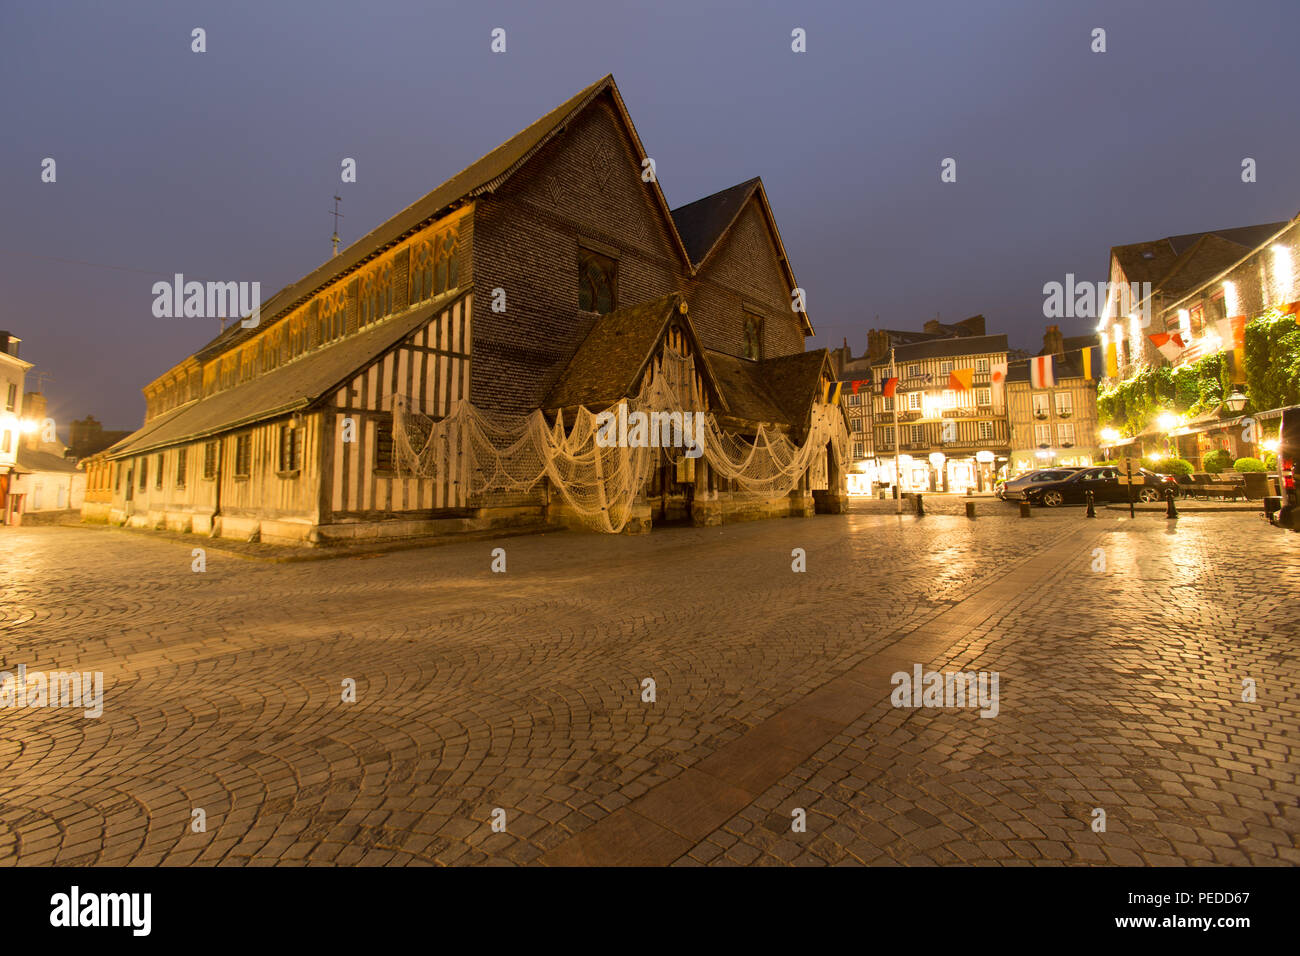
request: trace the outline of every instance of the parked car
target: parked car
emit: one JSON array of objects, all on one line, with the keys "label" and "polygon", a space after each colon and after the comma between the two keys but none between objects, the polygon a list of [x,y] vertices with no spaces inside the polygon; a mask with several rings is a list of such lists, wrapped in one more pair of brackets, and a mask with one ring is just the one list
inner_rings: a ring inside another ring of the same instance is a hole
[{"label": "parked car", "polygon": [[[1060,480],[1029,485],[1021,493],[1021,498],[1037,505],[1056,507],[1065,504],[1081,504],[1086,502],[1086,493],[1091,491],[1097,504],[1112,502],[1127,502],[1129,498],[1129,486],[1120,483],[1118,469],[1108,466],[1081,469]],[[1170,488],[1178,495],[1179,487],[1175,477],[1140,469],[1143,483],[1135,488],[1135,500],[1152,502],[1162,499]]]},{"label": "parked car", "polygon": [[1053,481],[1059,481],[1069,477],[1073,473],[1082,469],[1078,467],[1057,467],[1059,468],[1037,469],[1008,480],[1001,484],[997,490],[997,495],[1004,500],[1019,500],[1023,491],[1032,484]]}]

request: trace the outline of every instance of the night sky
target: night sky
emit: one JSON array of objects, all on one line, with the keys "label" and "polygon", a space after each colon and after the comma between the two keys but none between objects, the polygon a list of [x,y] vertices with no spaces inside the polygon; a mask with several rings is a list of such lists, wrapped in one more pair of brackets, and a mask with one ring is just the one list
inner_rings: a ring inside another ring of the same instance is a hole
[{"label": "night sky", "polygon": [[[186,278],[261,281],[264,299],[328,259],[333,194],[344,196],[341,236],[350,243],[600,76],[612,71],[673,207],[755,176],[762,176],[817,334],[807,346],[864,346],[869,327],[916,328],[937,314],[949,322],[980,312],[1022,348],[1041,346],[1043,283],[1075,276],[1103,280],[1110,246],[1196,231],[1288,219],[1300,210],[1300,130],[1295,103],[1300,2],[1274,2],[838,2],[394,2],[51,2],[0,0],[0,326],[23,338],[22,357],[36,365],[57,422],[92,413],[111,428],[137,428],[144,410],[139,388],[219,332],[218,320],[153,318],[151,284],[180,271]],[[340,183],[342,157],[357,158],[358,183]],[[488,50],[493,27],[507,29],[507,53]],[[1258,182],[1241,183],[1242,157],[1258,161]],[[957,183],[940,183],[940,162],[957,159]],[[1094,27],[1107,30],[1107,53],[1089,51]],[[794,27],[807,30],[807,53],[790,52]],[[190,52],[195,26],[207,30],[207,53]],[[44,157],[57,161],[57,183],[40,182]],[[1090,331],[1091,322],[1065,320],[1066,335]]]}]

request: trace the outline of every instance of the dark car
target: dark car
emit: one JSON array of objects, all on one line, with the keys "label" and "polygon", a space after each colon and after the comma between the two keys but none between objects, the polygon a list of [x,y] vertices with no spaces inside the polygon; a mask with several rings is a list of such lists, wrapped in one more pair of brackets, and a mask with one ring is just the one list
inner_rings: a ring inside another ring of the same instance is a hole
[{"label": "dark car", "polygon": [[997,496],[1005,500],[1019,500],[1023,491],[1028,487],[1034,484],[1057,481],[1067,478],[1073,473],[1082,469],[1078,467],[1068,466],[1064,467],[1037,469],[1003,482],[997,489]]},{"label": "dark car", "polygon": [[[1112,465],[1084,469],[1058,481],[1031,485],[1022,492],[1022,498],[1036,505],[1055,507],[1065,504],[1082,504],[1086,502],[1086,493],[1091,491],[1097,504],[1112,502],[1127,502],[1129,498],[1129,485],[1119,483],[1119,472]],[[1145,502],[1154,502],[1164,497],[1167,490],[1172,489],[1177,496],[1178,483],[1172,476],[1160,475],[1141,468],[1143,483],[1134,487],[1134,499]]]}]

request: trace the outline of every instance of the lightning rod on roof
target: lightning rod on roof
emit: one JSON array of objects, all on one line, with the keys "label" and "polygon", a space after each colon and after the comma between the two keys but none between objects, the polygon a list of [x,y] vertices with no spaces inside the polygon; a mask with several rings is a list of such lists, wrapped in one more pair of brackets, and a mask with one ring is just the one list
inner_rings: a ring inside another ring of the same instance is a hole
[{"label": "lightning rod on roof", "polygon": [[332,214],[334,217],[334,230],[331,241],[332,243],[332,257],[337,256],[340,239],[338,232],[338,220],[344,216],[338,210],[338,205],[341,201],[341,197],[335,194],[334,199],[334,207]]}]

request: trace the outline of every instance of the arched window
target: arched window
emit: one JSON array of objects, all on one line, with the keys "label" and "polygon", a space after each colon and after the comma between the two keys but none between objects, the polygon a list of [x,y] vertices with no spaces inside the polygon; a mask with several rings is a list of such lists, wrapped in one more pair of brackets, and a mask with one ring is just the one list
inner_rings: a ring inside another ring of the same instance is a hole
[{"label": "arched window", "polygon": [[584,311],[592,311],[604,314],[614,310],[616,299],[616,265],[613,260],[585,249],[579,249],[579,308]]},{"label": "arched window", "polygon": [[762,335],[761,320],[754,316],[748,314],[745,319],[743,345],[745,358],[758,361],[762,359]]},{"label": "arched window", "polygon": [[431,241],[426,240],[417,244],[413,251],[411,274],[411,303],[418,302],[429,298],[433,295],[434,279],[434,247]]}]

